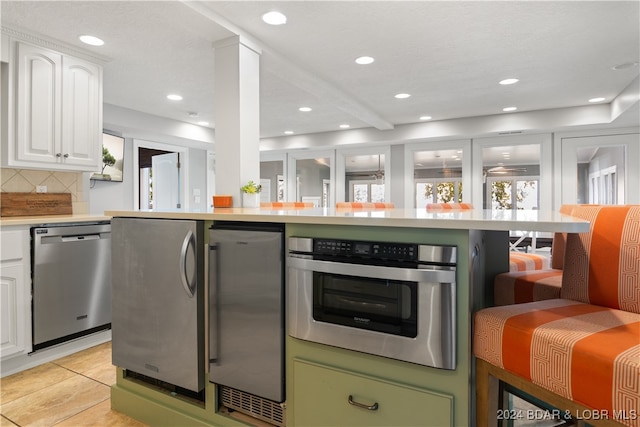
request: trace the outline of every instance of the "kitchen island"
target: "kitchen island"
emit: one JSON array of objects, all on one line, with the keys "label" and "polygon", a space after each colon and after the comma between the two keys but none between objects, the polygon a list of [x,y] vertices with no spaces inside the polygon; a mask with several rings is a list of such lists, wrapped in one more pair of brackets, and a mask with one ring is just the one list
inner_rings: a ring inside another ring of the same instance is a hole
[{"label": "kitchen island", "polygon": [[[206,229],[213,224],[228,221],[250,223],[281,223],[285,225],[285,235],[312,238],[345,239],[456,247],[457,251],[456,279],[454,296],[455,318],[455,369],[441,369],[317,343],[288,336],[286,340],[286,407],[281,425],[445,425],[466,426],[475,424],[474,413],[473,363],[471,351],[472,313],[492,303],[491,284],[495,274],[508,270],[508,235],[510,230],[578,232],[588,231],[588,222],[551,212],[531,211],[487,211],[431,212],[401,209],[370,211],[341,211],[333,209],[272,210],[225,208],[210,213],[109,211],[105,214],[117,218],[177,219],[203,221]],[[118,368],[117,382],[112,388],[112,405],[114,409],[153,425],[243,425],[260,423],[220,408],[218,390],[214,384],[206,383],[203,400],[192,399],[151,386],[126,376],[123,369]],[[360,406],[348,403],[352,395]]]}]

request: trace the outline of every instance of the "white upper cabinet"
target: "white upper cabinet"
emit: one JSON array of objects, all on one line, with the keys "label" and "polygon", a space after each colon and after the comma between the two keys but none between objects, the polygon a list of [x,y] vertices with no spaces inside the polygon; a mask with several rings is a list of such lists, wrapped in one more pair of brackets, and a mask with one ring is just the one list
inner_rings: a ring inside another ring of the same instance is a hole
[{"label": "white upper cabinet", "polygon": [[54,170],[95,171],[100,170],[101,160],[102,109],[102,67],[91,62],[34,45],[17,41],[13,45],[11,70],[14,74],[10,80],[9,90],[13,90],[13,101],[8,103],[8,120],[9,130],[6,145],[5,166]]},{"label": "white upper cabinet", "polygon": [[63,163],[81,166],[87,166],[89,170],[100,170],[102,159],[101,139],[102,135],[102,70],[99,66],[77,58],[64,56],[62,62],[63,90],[62,113],[62,151]]}]

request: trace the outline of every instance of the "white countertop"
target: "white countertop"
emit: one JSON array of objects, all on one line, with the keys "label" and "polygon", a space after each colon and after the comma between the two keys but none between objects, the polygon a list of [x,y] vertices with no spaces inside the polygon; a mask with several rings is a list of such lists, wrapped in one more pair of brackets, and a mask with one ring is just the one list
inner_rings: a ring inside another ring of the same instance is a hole
[{"label": "white countertop", "polygon": [[105,221],[109,221],[112,217],[104,215],[76,214],[70,215],[55,215],[27,216],[5,217],[0,218],[0,227],[23,225],[30,225],[65,223],[86,222]]},{"label": "white countertop", "polygon": [[271,210],[256,208],[213,208],[211,212],[110,211],[104,213],[110,217],[128,217],[151,218],[269,222],[308,224],[374,226],[455,229],[490,230],[501,231],[519,230],[549,232],[585,232],[589,230],[589,222],[584,220],[564,215],[557,212],[532,210],[507,211],[477,210],[466,211],[428,212],[424,209],[401,209],[346,211],[329,208],[320,208],[293,210]]}]

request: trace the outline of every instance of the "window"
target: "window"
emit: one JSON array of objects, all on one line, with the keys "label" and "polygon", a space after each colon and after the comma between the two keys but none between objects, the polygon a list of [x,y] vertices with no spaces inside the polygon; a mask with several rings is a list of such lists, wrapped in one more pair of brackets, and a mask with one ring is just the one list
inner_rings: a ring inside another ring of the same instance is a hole
[{"label": "window", "polygon": [[463,149],[426,150],[417,150],[413,152],[413,166],[415,206],[422,209],[429,203],[458,203],[463,201],[463,190],[462,165]]},{"label": "window", "polygon": [[577,203],[622,204],[636,204],[640,202],[640,168],[633,166],[640,163],[640,136],[635,129],[626,133],[622,129],[620,134],[594,135],[591,131],[582,133],[578,132],[558,136],[560,142],[557,157],[561,159],[561,175],[562,179],[558,203],[572,204]]},{"label": "window", "polygon": [[474,184],[481,183],[481,190],[476,185],[471,197],[475,206],[480,206],[484,209],[510,209],[514,210],[527,209],[547,210],[551,208],[554,194],[557,190],[553,185],[553,178],[552,145],[551,134],[538,134],[534,135],[508,135],[496,137],[474,139]]},{"label": "window", "polygon": [[385,202],[385,187],[384,183],[380,183],[375,180],[349,180],[350,191],[349,200],[356,202]]},{"label": "window", "polygon": [[333,151],[326,151],[310,152],[300,153],[291,153],[288,157],[287,189],[286,194],[287,201],[319,200],[323,207],[332,206],[334,197],[333,192],[332,177],[334,172],[332,166],[335,161],[335,155]]},{"label": "window", "polygon": [[597,204],[613,205],[617,204],[618,197],[617,192],[617,166],[612,166],[589,174],[588,195],[589,193],[588,203]]},{"label": "window", "polygon": [[415,179],[416,199],[416,207],[420,208],[424,207],[429,203],[459,203],[463,201],[462,182],[461,178],[454,179]]},{"label": "window", "polygon": [[508,177],[493,177],[487,178],[487,200],[490,200],[492,210],[506,210],[539,209],[539,177],[535,176],[524,177],[520,176],[516,177]]}]

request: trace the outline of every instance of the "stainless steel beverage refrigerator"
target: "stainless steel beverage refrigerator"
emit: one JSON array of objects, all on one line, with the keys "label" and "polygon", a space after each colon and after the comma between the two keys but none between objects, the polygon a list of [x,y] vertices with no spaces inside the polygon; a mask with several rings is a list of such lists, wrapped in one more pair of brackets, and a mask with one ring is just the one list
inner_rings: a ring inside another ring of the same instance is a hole
[{"label": "stainless steel beverage refrigerator", "polygon": [[113,218],[112,223],[112,359],[114,365],[124,368],[127,375],[146,380],[150,379],[189,391],[196,392],[202,391],[206,382],[204,333],[204,225],[202,221],[124,218]]},{"label": "stainless steel beverage refrigerator", "polygon": [[210,231],[209,249],[209,378],[211,382],[275,402],[283,402],[285,398],[284,350],[285,334],[284,305],[284,230],[282,224],[246,223],[224,222],[215,222]]}]

